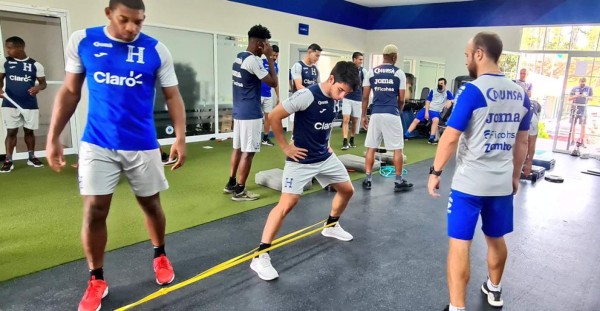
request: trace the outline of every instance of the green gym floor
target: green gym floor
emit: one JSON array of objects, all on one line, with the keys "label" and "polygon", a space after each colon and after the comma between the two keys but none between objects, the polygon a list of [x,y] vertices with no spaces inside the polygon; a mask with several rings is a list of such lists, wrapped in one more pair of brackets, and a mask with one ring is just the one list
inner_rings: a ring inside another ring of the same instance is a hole
[{"label": "green gym floor", "polygon": [[[66,168],[60,173],[55,173],[47,167],[36,169],[28,167],[24,161],[17,161],[12,173],[0,175],[1,192],[0,219],[1,236],[0,282],[76,260],[84,257],[79,237],[82,214],[82,203],[78,192],[77,171],[71,167],[77,157],[69,156]],[[261,194],[261,199],[253,202],[234,202],[221,191],[228,178],[231,140],[220,142],[214,141],[187,144],[188,158],[183,168],[174,172],[167,169],[166,174],[171,188],[160,195],[167,218],[167,233],[175,232],[275,203],[278,199],[279,192],[254,184],[254,173],[273,168],[283,168],[284,156],[279,147],[262,146],[259,154],[255,157],[247,186],[249,190]],[[108,220],[109,237],[107,251],[137,243],[148,239],[143,222],[142,212],[138,207],[126,181],[122,179],[113,198],[111,211]],[[434,157],[435,146],[428,145],[425,140],[411,140],[406,142],[405,153],[410,164]],[[363,156],[364,133],[357,136],[356,143],[359,147],[341,151],[341,130],[336,128],[332,136],[332,146],[338,155],[347,153]],[[363,177],[362,173],[350,173],[354,181]],[[313,187],[308,193],[319,191],[321,187]],[[410,165],[407,169],[411,175]]]}]

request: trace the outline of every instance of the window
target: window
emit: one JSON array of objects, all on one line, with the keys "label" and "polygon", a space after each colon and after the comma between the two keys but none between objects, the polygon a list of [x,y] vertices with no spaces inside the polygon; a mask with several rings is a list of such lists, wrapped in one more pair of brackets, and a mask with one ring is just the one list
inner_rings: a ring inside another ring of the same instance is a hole
[{"label": "window", "polygon": [[542,27],[529,27],[523,28],[521,40],[520,49],[524,51],[539,51],[543,50],[552,51],[600,51],[599,41],[600,35],[600,26],[580,25],[576,26]]},{"label": "window", "polygon": [[543,50],[545,34],[547,29],[544,27],[533,27],[531,28],[523,28],[522,36],[521,41],[521,50]]},{"label": "window", "polygon": [[506,53],[502,53],[499,60],[499,64],[500,68],[504,73],[507,77],[513,80],[517,79],[517,71],[519,60],[519,56],[518,54],[508,53],[504,52]]}]

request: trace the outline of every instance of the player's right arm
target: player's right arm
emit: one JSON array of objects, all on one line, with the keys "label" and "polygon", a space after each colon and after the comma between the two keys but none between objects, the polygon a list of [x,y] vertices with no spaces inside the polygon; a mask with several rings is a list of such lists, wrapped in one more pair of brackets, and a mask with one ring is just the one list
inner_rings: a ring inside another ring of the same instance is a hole
[{"label": "player's right arm", "polygon": [[294,86],[296,90],[297,91],[305,88],[303,84],[302,83],[302,67],[298,61],[297,63],[296,63],[292,66],[291,71]]},{"label": "player's right arm", "polygon": [[84,80],[85,80],[84,67],[78,52],[80,42],[85,36],[85,31],[81,30],[74,33],[69,40],[65,53],[66,55],[66,74],[63,84],[58,91],[55,98],[47,140],[46,150],[48,164],[55,171],[59,172],[65,164],[63,152],[63,147],[60,141],[60,135],[69,120],[73,114],[81,97],[81,92]]},{"label": "player's right arm", "polygon": [[371,90],[370,79],[374,74],[373,70],[370,70],[364,77],[363,83],[362,110],[361,123],[363,128],[366,130],[368,129],[368,124],[367,111]]},{"label": "player's right arm", "polygon": [[5,72],[5,68],[4,66],[6,61],[6,59],[0,67],[0,98],[2,98],[4,93],[4,84]]}]

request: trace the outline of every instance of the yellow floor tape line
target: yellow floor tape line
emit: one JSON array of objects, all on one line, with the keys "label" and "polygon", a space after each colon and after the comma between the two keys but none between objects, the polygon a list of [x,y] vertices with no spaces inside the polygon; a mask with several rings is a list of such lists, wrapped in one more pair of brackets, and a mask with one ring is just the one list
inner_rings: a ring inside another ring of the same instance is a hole
[{"label": "yellow floor tape line", "polygon": [[117,311],[128,310],[174,291],[182,288],[238,265],[251,259],[258,255],[278,248],[318,232],[328,227],[334,226],[337,223],[332,223],[302,234],[299,234],[324,223],[325,219],[312,225],[288,234],[273,241],[272,246],[257,253],[257,248],[215,266],[187,280],[169,287],[162,288],[159,290],[131,304],[116,309]]}]

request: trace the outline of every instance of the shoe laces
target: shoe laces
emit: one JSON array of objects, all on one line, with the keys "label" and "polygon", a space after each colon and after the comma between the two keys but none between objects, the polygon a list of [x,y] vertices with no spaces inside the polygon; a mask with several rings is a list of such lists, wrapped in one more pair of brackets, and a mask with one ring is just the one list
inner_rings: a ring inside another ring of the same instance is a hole
[{"label": "shoe laces", "polygon": [[[258,258],[260,260],[258,260],[261,266],[263,267],[267,267],[271,266],[271,261],[270,256],[267,255],[265,256],[264,257],[262,253]],[[265,252],[264,254],[266,254]]]},{"label": "shoe laces", "polygon": [[163,269],[171,269],[171,265],[166,256],[162,255],[158,258],[156,265],[156,269],[157,271]]}]

